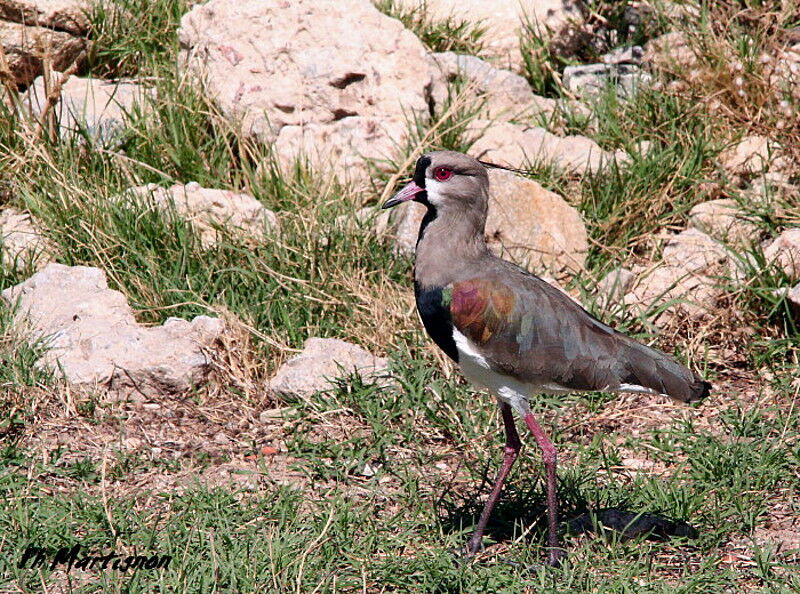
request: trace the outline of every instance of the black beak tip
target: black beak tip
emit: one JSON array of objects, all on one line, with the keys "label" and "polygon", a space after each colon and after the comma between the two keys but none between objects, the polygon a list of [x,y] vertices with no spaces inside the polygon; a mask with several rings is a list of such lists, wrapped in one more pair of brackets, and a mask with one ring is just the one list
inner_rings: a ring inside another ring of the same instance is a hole
[{"label": "black beak tip", "polygon": [[393,207],[401,203],[402,201],[395,198],[390,198],[390,199],[383,203],[380,208],[383,209],[388,209]]}]

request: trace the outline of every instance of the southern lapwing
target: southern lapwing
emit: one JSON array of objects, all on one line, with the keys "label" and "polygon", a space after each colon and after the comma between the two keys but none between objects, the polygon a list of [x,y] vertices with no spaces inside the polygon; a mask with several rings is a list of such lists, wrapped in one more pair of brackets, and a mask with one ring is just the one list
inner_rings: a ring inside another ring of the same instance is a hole
[{"label": "southern lapwing", "polygon": [[684,403],[699,400],[709,394],[710,384],[665,354],[641,344],[595,319],[566,295],[533,274],[490,253],[483,237],[489,201],[489,182],[486,167],[475,159],[457,152],[439,151],[426,154],[417,161],[413,180],[382,205],[385,209],[413,199],[427,207],[417,240],[414,276],[416,302],[424,327],[436,344],[457,363],[466,379],[490,391],[498,401],[506,435],[503,461],[493,488],[466,548],[469,556],[481,550],[484,531],[503,484],[521,448],[512,410],[523,418],[541,450],[546,471],[549,565],[557,566],[565,553],[560,547],[557,532],[556,449],[530,411],[529,400],[539,394],[578,391],[602,391],[662,394]]}]

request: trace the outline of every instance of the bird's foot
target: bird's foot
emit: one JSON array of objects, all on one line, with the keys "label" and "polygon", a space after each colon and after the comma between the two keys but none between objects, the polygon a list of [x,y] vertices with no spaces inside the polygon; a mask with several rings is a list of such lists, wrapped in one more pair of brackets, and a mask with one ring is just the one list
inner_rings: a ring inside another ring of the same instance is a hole
[{"label": "bird's foot", "polygon": [[455,564],[460,567],[467,564],[485,550],[482,540],[475,541],[470,539],[465,546],[457,547],[450,550],[450,552],[454,559]]},{"label": "bird's foot", "polygon": [[564,559],[567,557],[567,551],[561,548],[550,548],[548,554],[547,562],[531,564],[526,568],[528,572],[536,574],[548,568],[559,568]]}]

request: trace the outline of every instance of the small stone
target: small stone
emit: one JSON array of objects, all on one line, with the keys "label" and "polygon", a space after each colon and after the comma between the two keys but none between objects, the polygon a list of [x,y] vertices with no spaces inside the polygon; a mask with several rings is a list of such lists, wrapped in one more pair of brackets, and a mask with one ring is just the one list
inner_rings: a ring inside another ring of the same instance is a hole
[{"label": "small stone", "polygon": [[219,432],[215,434],[213,439],[215,443],[222,444],[226,444],[230,442],[231,441],[229,437],[224,433],[223,432]]},{"label": "small stone", "polygon": [[796,310],[800,310],[800,283],[788,291],[786,298],[792,305]]},{"label": "small stone", "polygon": [[743,175],[762,172],[770,168],[770,160],[775,154],[777,147],[768,138],[761,136],[749,136],[744,138],[734,146],[719,155],[720,162],[725,169],[736,175]]},{"label": "small stone", "polygon": [[635,276],[633,272],[626,268],[617,268],[608,273],[597,285],[597,293],[600,306],[606,308],[613,304],[617,304],[621,302],[625,295],[631,288],[635,280]]},{"label": "small stone", "polygon": [[670,238],[664,247],[662,256],[665,264],[693,273],[702,272],[709,274],[720,273],[728,260],[728,253],[722,245],[705,233],[696,229],[690,228]]},{"label": "small stone", "polygon": [[594,64],[565,67],[563,74],[563,84],[571,92],[579,97],[586,99],[596,98],[604,92],[610,86],[614,86],[618,96],[623,99],[630,99],[641,89],[649,85],[652,81],[651,75],[643,71],[637,66],[633,64],[614,64]]},{"label": "small stone", "polygon": [[791,228],[785,230],[763,250],[767,264],[776,264],[782,269],[791,280],[800,280],[800,228]]},{"label": "small stone", "polygon": [[0,250],[3,267],[7,269],[23,269],[29,266],[38,271],[52,260],[56,249],[54,245],[42,235],[38,225],[33,219],[29,213],[12,208],[0,209]]},{"label": "small stone", "polygon": [[747,214],[741,209],[736,201],[732,199],[719,199],[697,204],[689,212],[688,226],[706,233],[713,238],[736,247],[748,247],[758,239],[759,228]]},{"label": "small stone", "polygon": [[274,456],[278,454],[278,449],[274,447],[270,446],[263,446],[260,451],[263,456],[265,456],[269,457]]},{"label": "small stone", "polygon": [[338,339],[310,338],[305,343],[303,352],[286,362],[271,380],[269,387],[274,393],[284,396],[307,397],[317,392],[329,390],[336,386],[336,379],[354,372],[358,373],[365,382],[385,383],[388,372],[388,362],[386,358],[377,357],[360,347]]}]

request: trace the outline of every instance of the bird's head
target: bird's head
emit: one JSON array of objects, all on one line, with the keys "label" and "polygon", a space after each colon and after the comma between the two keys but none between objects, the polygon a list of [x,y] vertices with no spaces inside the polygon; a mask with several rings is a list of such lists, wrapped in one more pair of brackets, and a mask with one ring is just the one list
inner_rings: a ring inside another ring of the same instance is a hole
[{"label": "bird's head", "polygon": [[382,208],[389,208],[410,200],[417,201],[431,208],[449,210],[472,211],[485,214],[488,202],[488,177],[486,169],[479,161],[465,154],[451,151],[436,151],[425,154],[417,160],[413,180],[383,204]]}]

